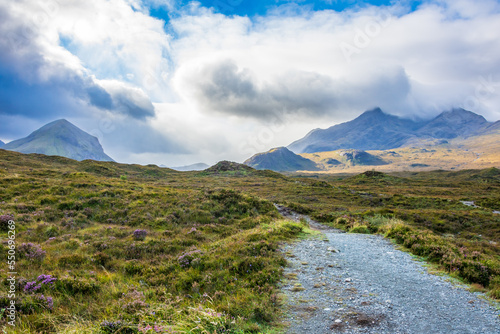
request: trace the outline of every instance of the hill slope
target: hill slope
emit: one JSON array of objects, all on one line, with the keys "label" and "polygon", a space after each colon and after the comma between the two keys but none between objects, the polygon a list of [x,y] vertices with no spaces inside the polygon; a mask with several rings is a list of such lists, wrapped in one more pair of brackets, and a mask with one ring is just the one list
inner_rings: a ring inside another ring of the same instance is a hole
[{"label": "hill slope", "polygon": [[278,148],[274,148],[267,152],[257,154],[243,162],[247,165],[257,169],[267,169],[275,171],[295,171],[299,170],[310,171],[320,170],[315,163],[310,160],[295,154],[283,146]]},{"label": "hill slope", "polygon": [[482,130],[492,126],[492,123],[487,122],[483,117],[469,111],[461,109],[454,109],[443,113],[430,121],[413,121],[386,114],[381,109],[377,108],[371,111],[367,111],[354,120],[333,126],[327,129],[315,129],[303,138],[290,144],[288,148],[296,153],[309,153],[331,151],[342,149],[373,150],[384,150],[402,147],[418,139],[451,139],[459,137],[467,137],[476,135]]},{"label": "hill slope", "polygon": [[55,155],[65,157],[79,161],[88,159],[100,161],[112,161],[114,160],[105,154],[97,138],[90,135],[66,120],[62,119],[47,124],[24,138],[16,140],[4,145],[3,149],[15,151],[22,153],[36,153],[48,155]]}]

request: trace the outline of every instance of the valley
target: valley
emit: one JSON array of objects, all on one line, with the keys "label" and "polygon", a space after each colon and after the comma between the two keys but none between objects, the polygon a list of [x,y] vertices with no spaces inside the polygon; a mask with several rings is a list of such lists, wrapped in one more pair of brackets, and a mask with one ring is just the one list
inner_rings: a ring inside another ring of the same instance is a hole
[{"label": "valley", "polygon": [[55,334],[500,334],[500,0],[339,1],[325,0],[127,0],[11,0],[0,1],[0,305],[0,334]]},{"label": "valley", "polygon": [[[144,166],[85,160],[80,162],[65,158],[0,150],[0,210],[2,233],[6,235],[6,221],[12,220],[16,222],[17,270],[16,289],[19,333],[121,333],[186,332],[271,333],[285,330],[286,298],[279,292],[289,261],[282,249],[286,242],[311,238],[316,234],[306,221],[294,221],[282,217],[274,204],[279,204],[324,224],[352,233],[383,235],[442,271],[495,299],[500,298],[500,215],[492,213],[500,208],[500,171],[495,168],[475,170],[385,173],[369,171],[358,174],[281,174],[268,170],[258,170],[233,162],[222,162],[202,171],[180,172],[152,165]],[[0,248],[0,257],[7,257],[8,246],[4,242]],[[0,298],[2,308],[10,301],[4,290]],[[466,206],[462,201],[474,201],[479,207]]]}]

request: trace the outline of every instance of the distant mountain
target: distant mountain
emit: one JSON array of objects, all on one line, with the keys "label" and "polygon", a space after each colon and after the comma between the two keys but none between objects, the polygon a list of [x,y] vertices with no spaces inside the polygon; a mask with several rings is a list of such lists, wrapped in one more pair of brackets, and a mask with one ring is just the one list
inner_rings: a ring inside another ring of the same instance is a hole
[{"label": "distant mountain", "polygon": [[178,171],[199,171],[207,169],[210,166],[204,163],[197,163],[191,165],[176,167],[169,167],[172,169]]},{"label": "distant mountain", "polygon": [[484,129],[483,133],[481,134],[484,135],[498,133],[500,133],[500,121],[496,121],[498,122],[493,123]]},{"label": "distant mountain", "polygon": [[453,110],[441,113],[440,115],[430,121],[416,132],[420,138],[426,136],[437,139],[452,139],[458,137],[462,137],[466,138],[471,136],[477,134],[478,130],[486,128],[491,124],[483,117],[472,112],[461,109],[453,109]]},{"label": "distant mountain", "polygon": [[417,139],[450,139],[458,137],[468,137],[478,134],[482,130],[492,125],[481,116],[462,109],[455,109],[443,113],[430,121],[415,121],[398,117],[384,113],[379,107],[373,110],[367,111],[354,120],[333,126],[327,129],[317,129],[312,131],[303,138],[294,142],[287,147],[295,153],[309,153],[330,151],[342,149],[371,150],[386,150],[401,147],[408,143],[413,142]]},{"label": "distant mountain", "polygon": [[0,147],[2,147],[6,144],[4,142],[0,140]]},{"label": "distant mountain", "polygon": [[319,170],[316,164],[312,161],[295,154],[283,146],[278,148],[274,148],[267,152],[257,154],[244,162],[244,164],[260,170],[267,169],[275,171],[295,171],[299,170],[310,171],[315,171]]},{"label": "distant mountain", "polygon": [[3,149],[15,151],[22,153],[36,153],[61,156],[80,161],[88,159],[100,161],[114,161],[109,156],[105,154],[97,138],[90,135],[66,120],[62,119],[47,124],[24,138],[12,141],[4,145]]}]

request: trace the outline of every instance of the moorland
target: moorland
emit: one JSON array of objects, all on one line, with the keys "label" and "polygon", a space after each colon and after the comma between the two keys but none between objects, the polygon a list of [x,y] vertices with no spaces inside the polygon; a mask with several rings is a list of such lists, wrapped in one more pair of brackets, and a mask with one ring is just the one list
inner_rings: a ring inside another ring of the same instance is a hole
[{"label": "moorland", "polygon": [[[383,173],[369,170],[359,174],[281,174],[229,162],[221,162],[203,171],[181,172],[153,165],[143,166],[86,160],[79,162],[65,158],[0,150],[0,259],[6,263],[9,247],[7,236],[10,220],[15,222],[16,264],[16,331],[26,333],[172,333],[177,332],[210,333],[280,332],[282,296],[278,288],[287,262],[280,249],[283,243],[312,234],[305,222],[291,222],[281,217],[274,204],[280,204],[325,224],[343,229],[351,233],[380,233],[454,277],[468,283],[474,291],[483,291],[491,298],[500,300],[500,215],[494,212],[500,210],[500,170],[496,168],[478,170]],[[6,265],[2,265],[2,288],[0,294],[0,308],[4,309],[9,303]],[[475,206],[465,205],[464,201],[473,201]],[[2,315],[2,327],[6,320],[5,311]]]}]

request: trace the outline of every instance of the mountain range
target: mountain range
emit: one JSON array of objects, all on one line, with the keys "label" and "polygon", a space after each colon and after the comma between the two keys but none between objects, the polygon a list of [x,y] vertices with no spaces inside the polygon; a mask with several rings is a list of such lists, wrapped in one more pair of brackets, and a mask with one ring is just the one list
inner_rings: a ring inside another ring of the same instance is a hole
[{"label": "mountain range", "polygon": [[0,140],[0,148],[4,146],[6,144],[4,142]]},{"label": "mountain range", "polygon": [[[278,147],[266,152],[257,154],[246,160],[244,164],[259,169],[267,169],[283,172],[306,171],[349,172],[363,171],[368,166],[375,166],[378,170],[391,171],[411,168],[426,169],[454,169],[498,167],[500,163],[500,120],[492,124],[479,115],[463,109],[455,109],[444,112],[431,120],[419,121],[404,119],[384,113],[379,107],[365,112],[354,120],[323,129],[313,130],[303,138],[292,143],[287,147]],[[114,161],[104,151],[98,139],[80,129],[66,120],[62,119],[50,123],[33,132],[29,136],[5,144],[0,141],[0,145],[3,149],[26,153],[36,153],[61,156],[76,160]],[[204,163],[173,168],[182,171],[207,169]]]},{"label": "mountain range", "polygon": [[310,153],[330,151],[342,149],[371,150],[384,150],[402,147],[416,140],[435,139],[447,140],[459,137],[467,138],[481,133],[497,123],[489,122],[481,116],[463,109],[455,109],[442,113],[429,121],[415,121],[408,119],[404,119],[384,113],[379,107],[364,113],[352,121],[336,125],[326,129],[317,129],[310,132],[305,137],[294,142],[287,148],[296,153]]},{"label": "mountain range", "polygon": [[1,149],[16,151],[22,153],[35,153],[61,156],[80,161],[88,159],[100,161],[112,161],[114,160],[105,154],[101,145],[96,137],[92,136],[64,119],[62,119],[47,124],[24,138],[12,141],[4,145]]},{"label": "mountain range", "polygon": [[257,154],[244,163],[258,169],[270,169],[276,171],[307,171],[348,172],[363,172],[368,165],[377,170],[390,171],[411,169],[416,170],[480,168],[496,167],[500,166],[500,121],[493,123],[489,122],[481,116],[463,109],[455,109],[444,112],[431,120],[419,121],[404,119],[384,113],[381,109],[377,108],[365,112],[354,120],[333,126],[327,129],[315,129],[303,138],[292,143],[287,148],[280,148]]}]

